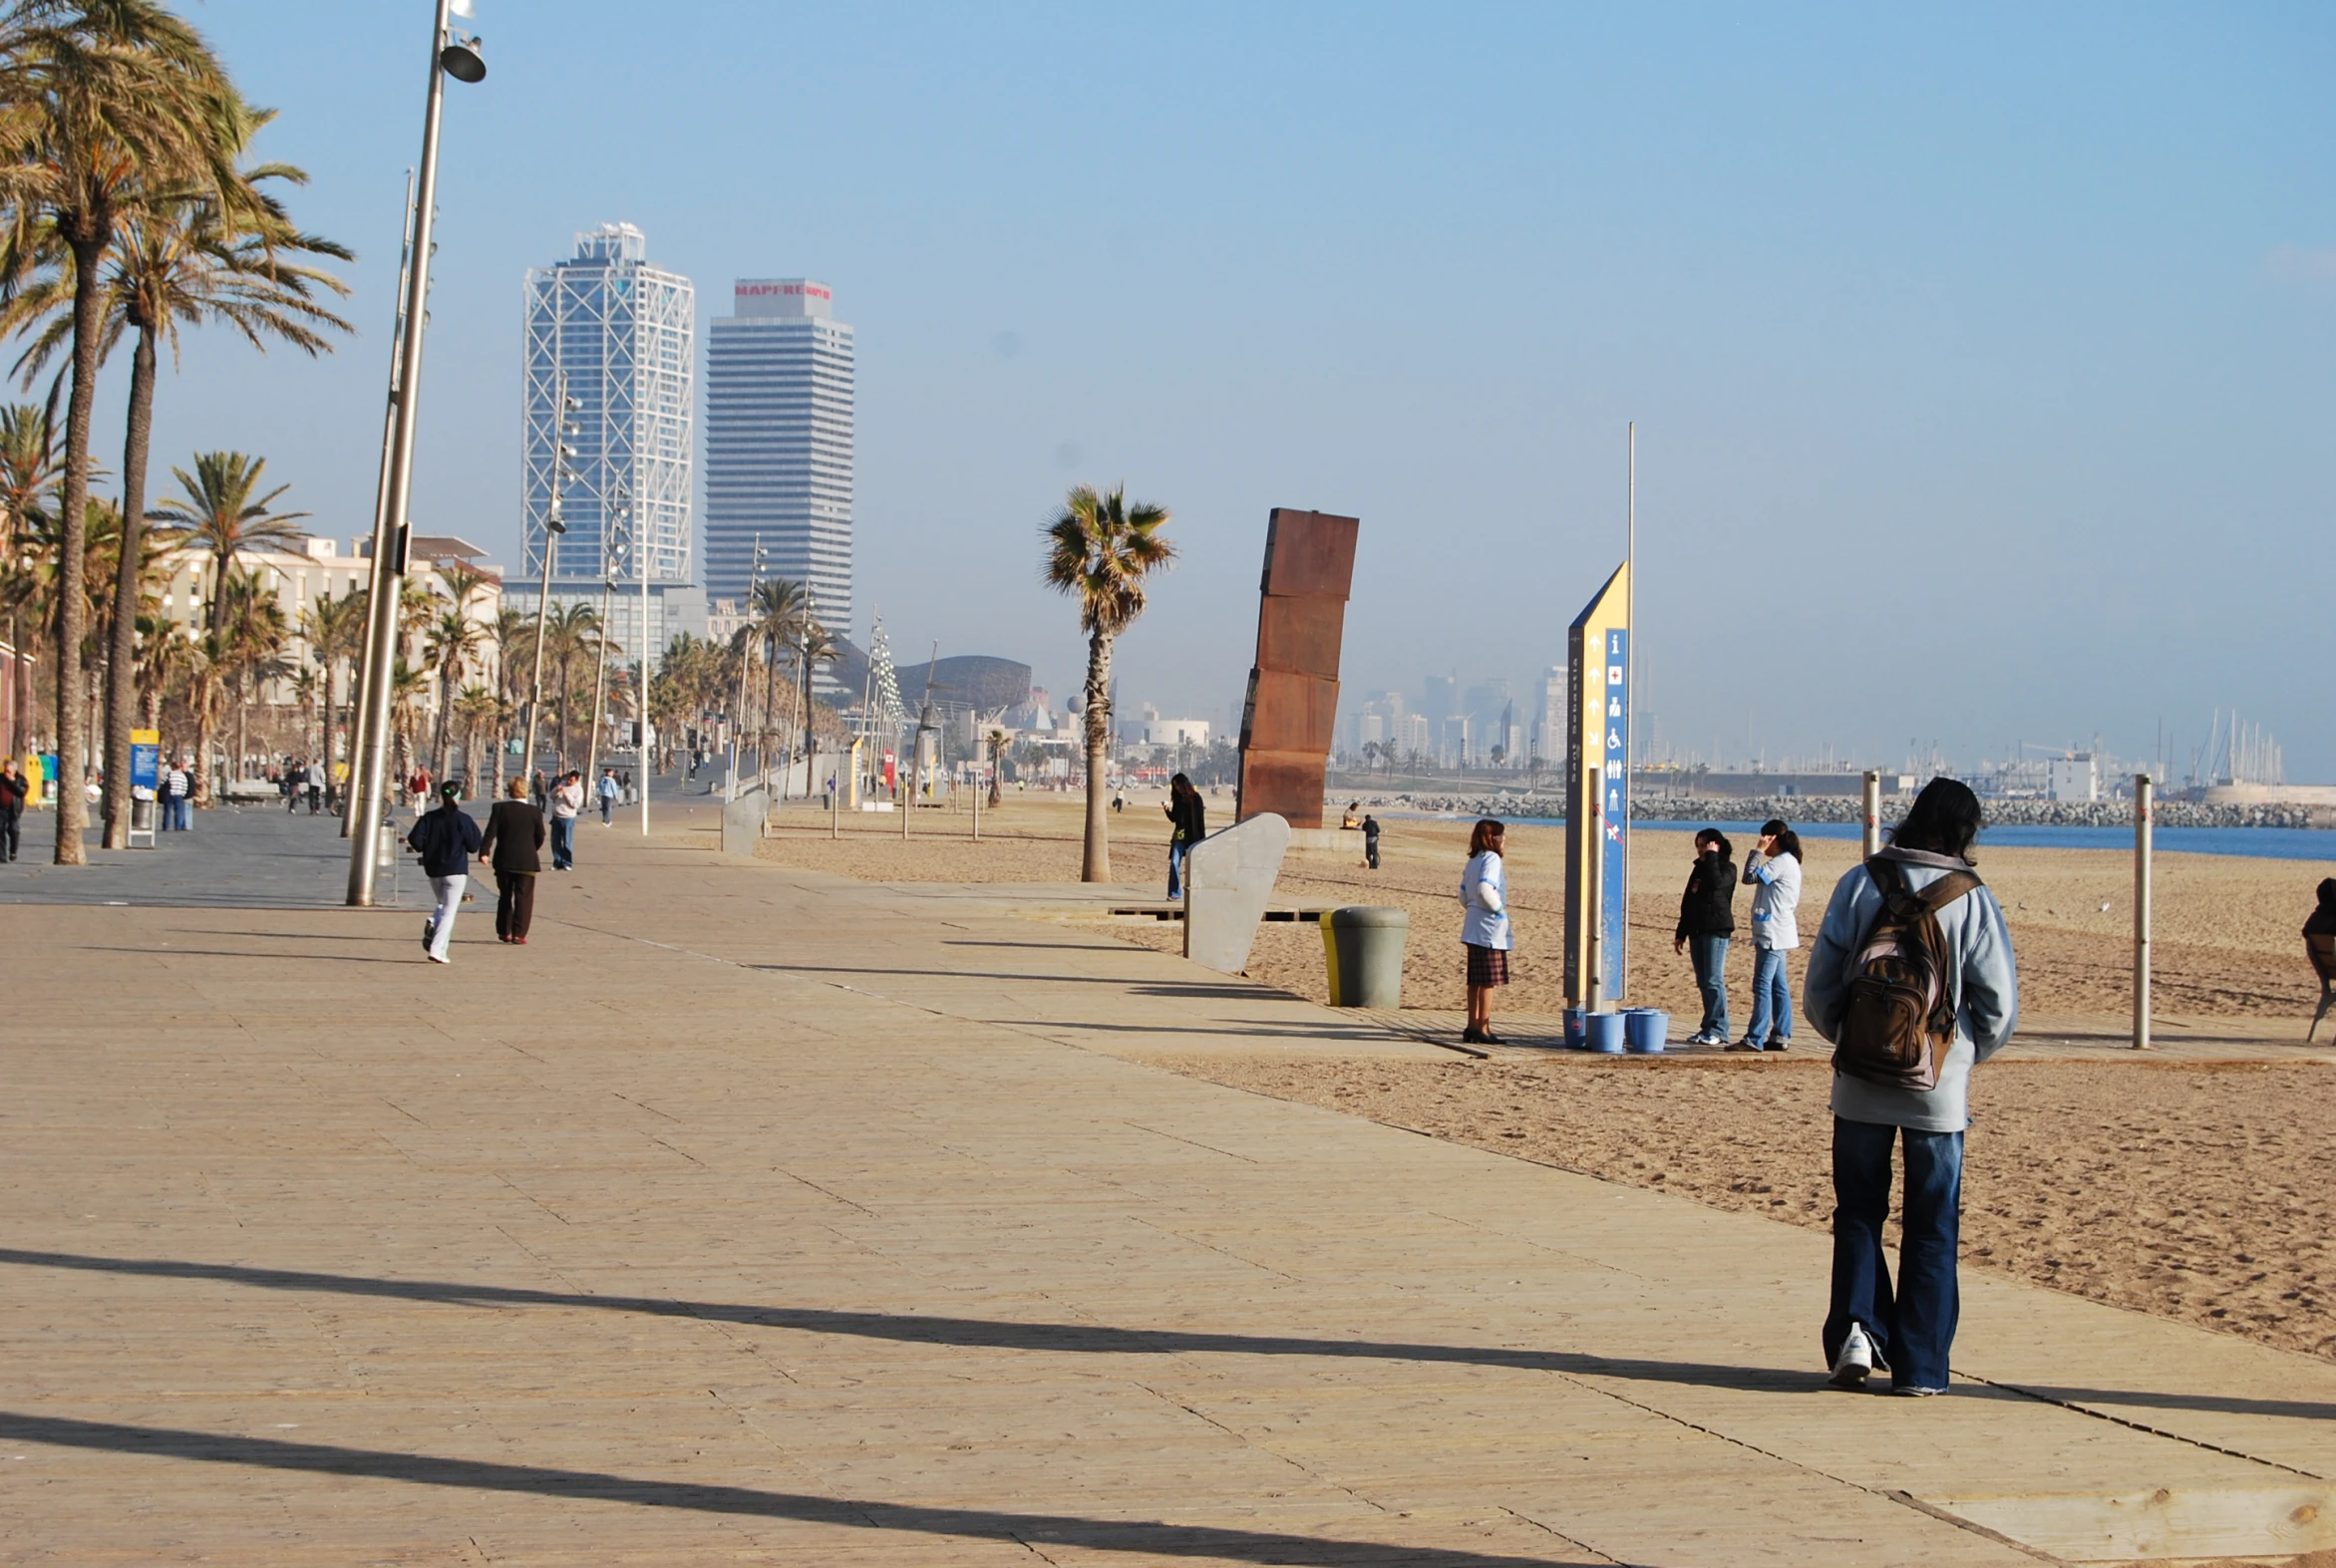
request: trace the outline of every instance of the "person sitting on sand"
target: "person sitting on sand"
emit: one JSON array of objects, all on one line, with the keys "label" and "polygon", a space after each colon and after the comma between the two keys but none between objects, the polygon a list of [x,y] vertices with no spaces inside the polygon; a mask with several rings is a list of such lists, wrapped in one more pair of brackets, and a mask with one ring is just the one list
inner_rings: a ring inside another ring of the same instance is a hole
[{"label": "person sitting on sand", "polygon": [[1342,830],[1359,830],[1361,826],[1361,818],[1359,812],[1359,801],[1351,802],[1345,811],[1340,825]]}]

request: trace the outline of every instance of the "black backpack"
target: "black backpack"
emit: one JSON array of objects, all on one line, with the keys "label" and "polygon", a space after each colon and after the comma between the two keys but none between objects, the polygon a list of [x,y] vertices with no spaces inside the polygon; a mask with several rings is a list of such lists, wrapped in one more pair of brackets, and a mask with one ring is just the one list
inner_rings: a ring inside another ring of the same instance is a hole
[{"label": "black backpack", "polygon": [[1833,1060],[1836,1070],[1883,1086],[1919,1091],[1935,1089],[1940,1065],[1952,1045],[1955,1031],[1956,978],[1947,972],[1950,956],[1937,916],[1942,908],[1984,885],[1971,870],[1951,871],[1918,891],[1908,888],[1900,863],[1876,857],[1863,863],[1882,899],[1882,909],[1851,955],[1847,1001]]}]

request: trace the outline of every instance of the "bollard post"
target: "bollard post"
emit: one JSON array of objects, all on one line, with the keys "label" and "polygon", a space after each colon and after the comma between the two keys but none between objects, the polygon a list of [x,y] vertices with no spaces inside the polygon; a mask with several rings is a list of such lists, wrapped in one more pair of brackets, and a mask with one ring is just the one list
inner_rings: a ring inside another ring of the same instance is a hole
[{"label": "bollard post", "polygon": [[1861,853],[1864,859],[1871,859],[1880,848],[1878,818],[1879,796],[1879,774],[1874,771],[1865,771],[1862,777],[1862,812]]},{"label": "bollard post", "polygon": [[981,769],[976,765],[976,777],[972,793],[972,837],[974,841],[980,841],[980,814],[985,784],[979,776]]},{"label": "bollard post", "polygon": [[1584,925],[1585,941],[1583,1007],[1586,1014],[1604,1010],[1602,919],[1603,849],[1601,768],[1591,767],[1587,774],[1588,807],[1584,838],[1588,846],[1584,884]]},{"label": "bollard post", "polygon": [[2154,827],[2153,783],[2149,775],[2134,776],[2135,818],[2134,997],[2133,1050],[2151,1050],[2151,931],[2153,912],[2153,867]]}]

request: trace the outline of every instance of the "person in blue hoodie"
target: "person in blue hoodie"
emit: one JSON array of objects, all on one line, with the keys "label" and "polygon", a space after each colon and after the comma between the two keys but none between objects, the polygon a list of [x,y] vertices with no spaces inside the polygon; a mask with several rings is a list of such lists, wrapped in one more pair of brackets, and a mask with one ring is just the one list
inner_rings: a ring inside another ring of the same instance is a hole
[{"label": "person in blue hoodie", "polygon": [[470,856],[482,850],[482,835],[478,824],[460,809],[461,785],[451,781],[440,785],[440,805],[419,818],[407,837],[408,845],[419,854],[437,900],[436,914],[426,922],[422,940],[426,956],[432,963],[449,964],[448,948],[467,882]]},{"label": "person in blue hoodie", "polygon": [[[1960,1194],[1969,1073],[2011,1040],[2019,1013],[2016,963],[2001,907],[1985,885],[1973,885],[1935,911],[1944,951],[1940,974],[1953,1018],[1953,1035],[1928,1090],[1875,1081],[1845,1070],[1837,1052],[1831,1095],[1835,1210],[1831,1303],[1821,1338],[1834,1386],[1855,1390],[1876,1369],[1890,1371],[1893,1395],[1943,1395],[1949,1384],[1949,1355],[1959,1316],[1958,1262]],[[1820,1035],[1838,1043],[1863,948],[1885,904],[1876,871],[1915,894],[1948,874],[1972,871],[1972,846],[1983,823],[1980,801],[1966,785],[1942,777],[1925,785],[1887,847],[1836,883],[1811,955],[1803,994],[1807,1016]],[[1894,1146],[1902,1142],[1904,1165],[1899,1271],[1894,1292],[1881,1240],[1889,1206]]]}]

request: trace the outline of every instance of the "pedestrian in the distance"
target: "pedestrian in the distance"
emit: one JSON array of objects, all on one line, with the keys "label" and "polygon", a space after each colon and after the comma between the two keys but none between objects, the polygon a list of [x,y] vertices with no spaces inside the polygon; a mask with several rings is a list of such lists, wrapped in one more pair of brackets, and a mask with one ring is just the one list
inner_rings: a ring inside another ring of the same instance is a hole
[{"label": "pedestrian in the distance", "polygon": [[190,830],[190,803],[193,786],[192,777],[184,766],[172,765],[163,775],[161,794],[163,828],[167,830]]},{"label": "pedestrian in the distance", "polygon": [[1381,829],[1374,816],[1366,812],[1361,822],[1365,853],[1365,864],[1370,869],[1376,870],[1380,868],[1380,843]]},{"label": "pedestrian in the distance", "polygon": [[312,816],[320,815],[323,807],[326,783],[326,773],[321,761],[312,759],[304,770],[303,781],[309,811]]},{"label": "pedestrian in the distance", "polygon": [[1674,942],[1675,952],[1688,951],[1702,1002],[1702,1020],[1690,1045],[1725,1046],[1730,1042],[1730,1018],[1725,976],[1725,960],[1734,930],[1732,902],[1738,876],[1729,840],[1716,828],[1705,828],[1695,836],[1696,858],[1684,891]]},{"label": "pedestrian in the distance", "polygon": [[612,814],[621,790],[613,767],[605,769],[594,788],[604,826],[612,826]]},{"label": "pedestrian in the distance", "polygon": [[523,946],[530,930],[536,882],[541,869],[540,850],[548,835],[543,813],[527,799],[527,781],[517,777],[509,781],[507,798],[493,805],[484,832],[481,853],[492,865],[498,886],[497,929],[499,940]]},{"label": "pedestrian in the distance", "polygon": [[1506,913],[1503,855],[1504,824],[1487,817],[1475,824],[1469,845],[1470,855],[1461,880],[1460,895],[1464,908],[1463,938],[1467,953],[1466,976],[1469,1019],[1462,1038],[1465,1044],[1501,1044],[1489,1027],[1492,990],[1509,983],[1508,958],[1512,942],[1510,923]]},{"label": "pedestrian in the distance", "polygon": [[1756,888],[1752,908],[1754,959],[1752,1014],[1745,1039],[1726,1049],[1737,1052],[1788,1051],[1793,1027],[1793,1008],[1786,954],[1800,946],[1796,912],[1802,888],[1802,847],[1797,835],[1783,819],[1772,819],[1763,825],[1754,851],[1747,856],[1741,881]]},{"label": "pedestrian in the distance", "polygon": [[[1875,1370],[1889,1370],[1893,1395],[1945,1394],[1959,1310],[1957,1271],[1960,1195],[1969,1073],[2011,1039],[2019,1012],[2016,962],[2001,908],[1973,871],[1970,851],[1983,822],[1979,799],[1957,780],[1934,779],[1920,793],[1887,847],[1836,883],[1812,952],[1804,997],[1813,1028],[1835,1044],[1832,1093],[1835,1210],[1831,1302],[1821,1340],[1835,1386],[1855,1389]],[[1904,1164],[1898,1275],[1894,1291],[1883,1249],[1895,1147],[1902,1139]]]},{"label": "pedestrian in the distance", "polygon": [[28,784],[19,764],[11,758],[0,771],[0,861],[13,862],[19,857],[21,816],[29,795]]},{"label": "pedestrian in the distance", "polygon": [[554,870],[571,870],[574,862],[574,836],[577,819],[583,805],[584,793],[579,772],[570,770],[551,790],[550,833]]},{"label": "pedestrian in the distance", "polygon": [[1173,900],[1183,897],[1182,865],[1189,850],[1205,837],[1205,803],[1184,773],[1172,775],[1169,785],[1170,799],[1163,805],[1171,827],[1168,860],[1168,898]]},{"label": "pedestrian in the distance", "polygon": [[422,942],[427,957],[434,963],[449,964],[448,950],[468,877],[470,857],[481,850],[482,834],[478,824],[460,809],[461,785],[451,782],[440,786],[441,804],[418,818],[406,841],[419,854],[437,900],[436,912],[426,923]]}]

